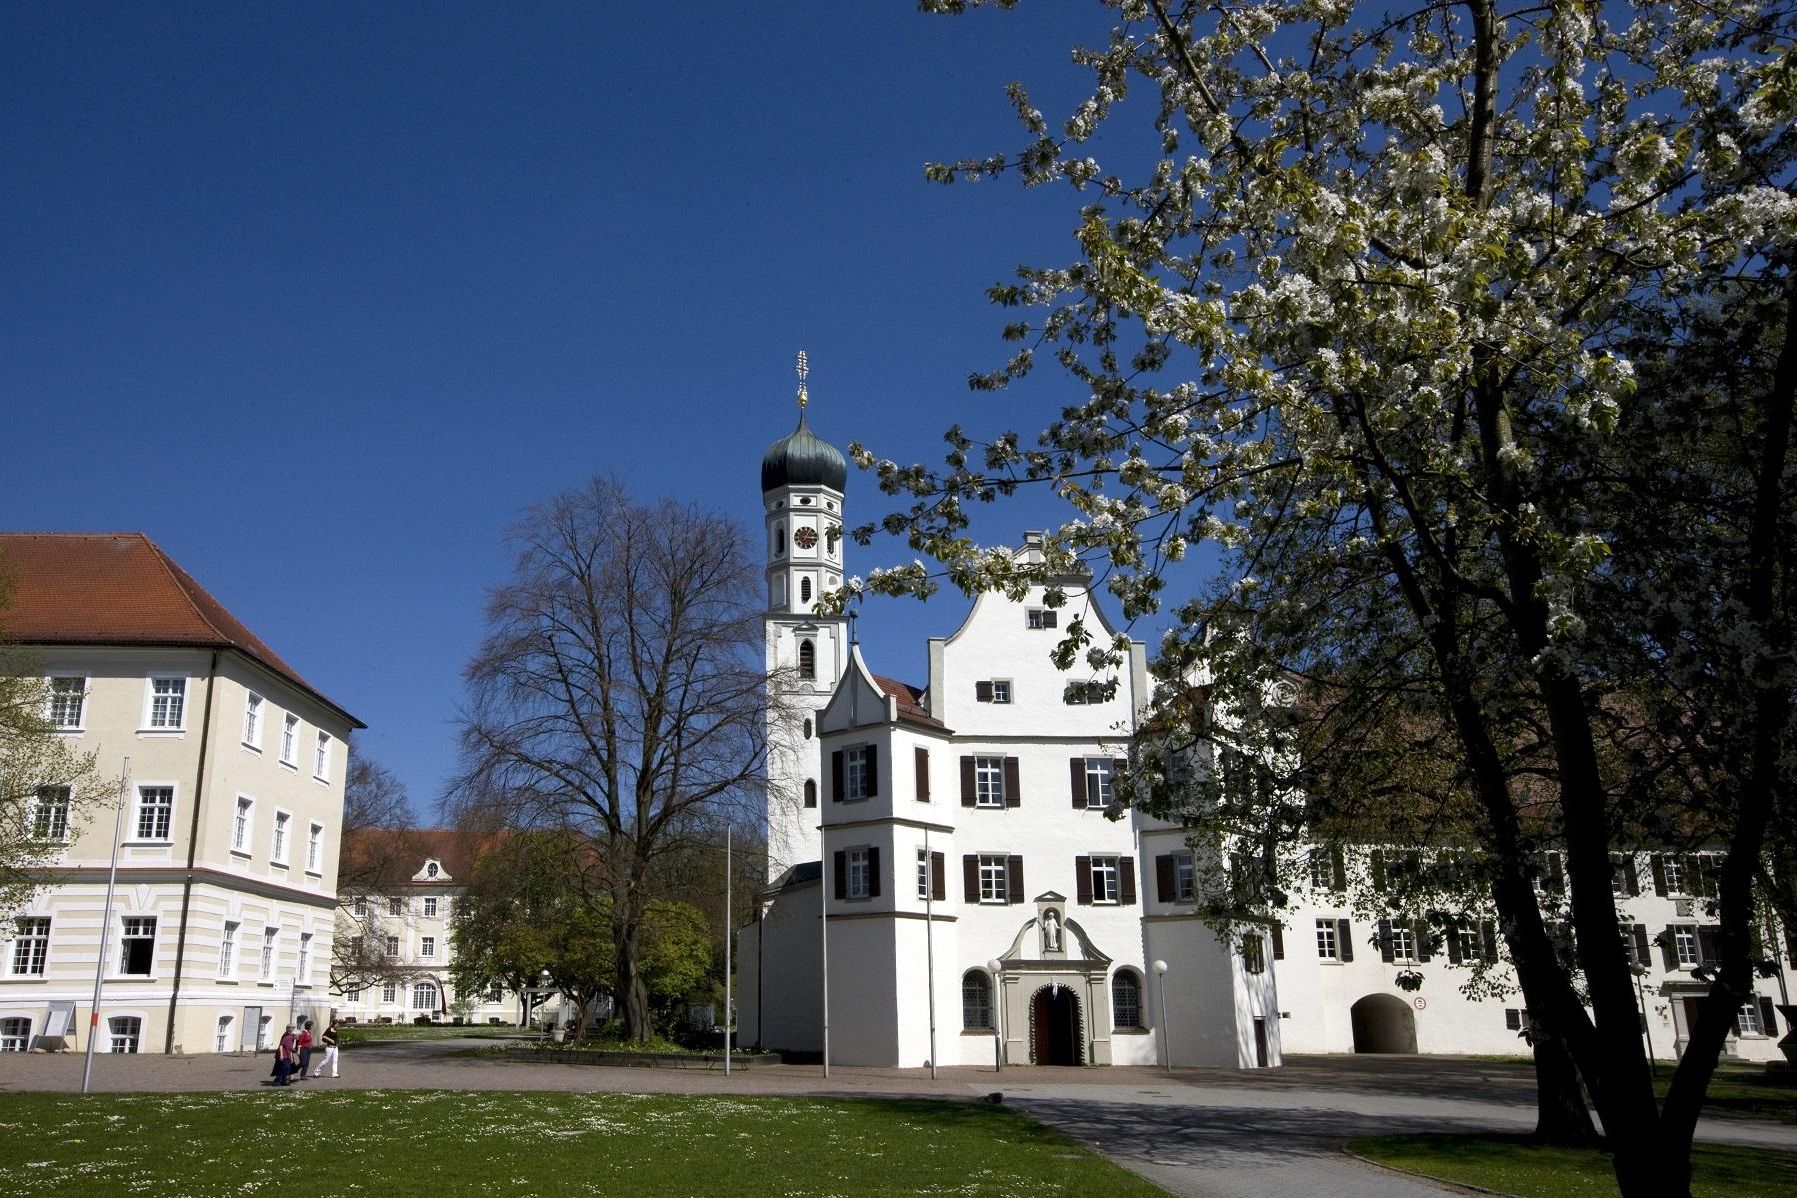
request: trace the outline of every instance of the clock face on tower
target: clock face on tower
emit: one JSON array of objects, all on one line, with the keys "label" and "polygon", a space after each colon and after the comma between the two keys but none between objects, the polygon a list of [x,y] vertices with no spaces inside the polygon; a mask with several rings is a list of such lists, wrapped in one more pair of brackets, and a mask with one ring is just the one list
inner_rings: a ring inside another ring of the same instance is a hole
[{"label": "clock face on tower", "polygon": [[802,548],[809,549],[814,547],[818,539],[815,530],[808,527],[803,527],[795,531],[793,538],[795,544]]}]

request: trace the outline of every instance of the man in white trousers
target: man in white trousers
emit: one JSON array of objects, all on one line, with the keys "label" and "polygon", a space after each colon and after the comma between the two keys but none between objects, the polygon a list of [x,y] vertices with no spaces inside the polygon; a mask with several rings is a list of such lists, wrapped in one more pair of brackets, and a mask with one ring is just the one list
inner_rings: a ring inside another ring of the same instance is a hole
[{"label": "man in white trousers", "polygon": [[321,1039],[324,1055],[312,1073],[312,1078],[320,1077],[326,1067],[330,1068],[330,1075],[334,1078],[339,1077],[338,1066],[339,1040],[337,1023],[334,1017],[323,1033]]}]

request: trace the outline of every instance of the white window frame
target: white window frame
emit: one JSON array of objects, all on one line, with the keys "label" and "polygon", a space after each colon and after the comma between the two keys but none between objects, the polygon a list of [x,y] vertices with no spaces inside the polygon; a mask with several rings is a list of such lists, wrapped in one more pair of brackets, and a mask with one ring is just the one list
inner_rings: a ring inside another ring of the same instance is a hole
[{"label": "white window frame", "polygon": [[254,819],[255,797],[239,793],[235,798],[231,852],[238,855],[247,857],[253,854]]},{"label": "white window frame", "polygon": [[[133,808],[127,842],[161,844],[172,843],[174,838],[175,814],[178,807],[178,788],[174,782],[154,781],[143,781],[135,784]],[[164,792],[168,795],[161,834],[156,836],[154,823],[150,828],[151,835],[143,834],[145,817],[151,813],[145,800],[147,792]]]},{"label": "white window frame", "polygon": [[1666,855],[1661,858],[1661,868],[1668,896],[1688,896],[1685,863],[1675,855]]},{"label": "white window frame", "polygon": [[391,959],[398,959],[400,952],[400,939],[398,936],[390,935],[385,937],[385,942],[386,956]]},{"label": "white window frame", "polygon": [[963,1031],[992,1031],[994,1022],[993,979],[984,969],[975,968],[964,972],[962,982]]},{"label": "white window frame", "polygon": [[1054,629],[1058,627],[1058,615],[1055,609],[1045,608],[1027,608],[1026,613],[1026,627],[1030,630],[1043,630]]},{"label": "white window frame", "polygon": [[302,932],[299,939],[295,984],[301,986],[311,986],[311,957],[310,952],[313,935],[308,932]]},{"label": "white window frame", "polygon": [[[1115,764],[1112,758],[1087,756],[1084,760],[1086,809],[1102,810],[1109,807],[1114,797],[1114,786]],[[1098,798],[1094,802],[1094,792]]]},{"label": "white window frame", "polygon": [[397,990],[396,983],[392,981],[384,981],[381,986],[381,1003],[386,1004],[395,1004],[397,1000]]},{"label": "white window frame", "polygon": [[219,947],[219,954],[217,966],[217,977],[221,979],[235,980],[237,976],[236,947],[236,935],[241,925],[237,922],[228,921],[223,924]]},{"label": "white window frame", "polygon": [[[140,916],[121,916],[118,950],[115,976],[122,978],[149,978],[155,976],[155,942],[158,919],[154,916]],[[128,945],[132,942],[147,939],[150,943],[149,957],[146,968],[141,972],[127,972]],[[148,925],[147,936],[144,927]]]},{"label": "white window frame", "polygon": [[1090,857],[1090,879],[1092,902],[1096,905],[1117,905],[1120,901],[1120,870],[1119,857],[1112,855]]},{"label": "white window frame", "polygon": [[1010,705],[1013,701],[1013,690],[1012,679],[992,679],[991,683],[992,691],[992,703],[1000,705]]},{"label": "white window frame", "polygon": [[118,1054],[136,1054],[140,1050],[144,1019],[139,1015],[121,1014],[107,1017],[108,1052]]},{"label": "white window frame", "polygon": [[270,982],[274,979],[277,962],[277,953],[279,934],[279,928],[265,926],[259,965],[259,981]]},{"label": "white window frame", "polygon": [[974,760],[975,792],[975,808],[1003,808],[1006,804],[1004,768],[1005,760],[1004,756],[991,756],[975,755]]},{"label": "white window frame", "polygon": [[858,801],[868,799],[868,746],[862,745],[844,749],[844,801]]},{"label": "white window frame", "polygon": [[[442,993],[441,989],[434,981],[422,980],[414,983],[410,990],[411,1009],[419,1011],[436,1011],[440,1007]],[[431,998],[428,1005],[420,1000],[427,990]]]},{"label": "white window frame", "polygon": [[1762,1037],[1765,1033],[1761,1025],[1757,994],[1750,993],[1748,999],[1741,1007],[1736,1017],[1740,1036]]},{"label": "white window frame", "polygon": [[[1144,1017],[1144,988],[1142,974],[1130,966],[1116,969],[1112,977],[1111,990],[1113,1025],[1116,1029],[1138,1030],[1146,1028]],[[1127,1007],[1117,1002],[1119,985],[1133,986],[1133,1012]],[[1133,1016],[1126,1020],[1125,1015]]]},{"label": "white window frame", "polygon": [[33,1020],[28,1016],[20,1016],[8,1015],[0,1019],[0,1053],[28,1051],[32,1037]]},{"label": "white window frame", "polygon": [[1176,902],[1195,902],[1197,885],[1195,854],[1188,852],[1174,854],[1174,894]]},{"label": "white window frame", "polygon": [[48,952],[53,917],[41,915],[27,915],[14,919],[14,935],[8,961],[8,977],[46,977]]},{"label": "white window frame", "polygon": [[390,896],[387,901],[387,914],[391,917],[404,917],[406,913],[406,899],[401,896]]},{"label": "white window frame", "polygon": [[1390,932],[1393,963],[1411,964],[1417,961],[1416,953],[1417,949],[1415,929],[1408,919],[1398,920],[1391,920]]},{"label": "white window frame", "polygon": [[422,916],[428,918],[438,918],[439,899],[435,896],[425,896],[422,900]]},{"label": "white window frame", "polygon": [[243,745],[259,753],[261,749],[262,731],[264,723],[263,712],[266,702],[263,696],[250,690],[246,695],[242,741]]},{"label": "white window frame", "polygon": [[929,850],[921,846],[916,849],[917,867],[917,896],[920,901],[929,901],[931,892],[930,881],[930,861]]},{"label": "white window frame", "polygon": [[852,900],[867,899],[871,897],[871,874],[869,849],[866,845],[847,849],[845,853],[845,898]]},{"label": "white window frame", "polygon": [[354,895],[351,903],[353,916],[357,918],[366,918],[369,913],[369,904],[367,895]]},{"label": "white window frame", "polygon": [[[84,674],[59,673],[50,675],[46,679],[46,688],[44,717],[54,732],[72,734],[85,731],[85,721],[89,691],[89,677]],[[72,698],[75,705],[75,718],[73,722],[67,722],[58,718],[58,708]],[[58,689],[59,684],[79,683],[79,692]]]},{"label": "white window frame", "polygon": [[271,834],[270,860],[273,865],[288,866],[291,841],[292,812],[277,808],[275,812]]},{"label": "white window frame", "polygon": [[[140,734],[172,734],[185,733],[189,675],[174,673],[160,673],[147,676]],[[158,695],[158,684],[179,683],[179,687]],[[165,709],[159,714],[158,699],[166,700]],[[173,706],[175,718],[171,721],[167,706]]]},{"label": "white window frame", "polygon": [[287,712],[283,718],[281,751],[279,760],[284,765],[297,768],[297,747],[300,719],[295,713]]},{"label": "white window frame", "polygon": [[319,728],[316,732],[314,758],[314,776],[317,781],[326,782],[330,781],[331,747],[334,738],[327,732]]},{"label": "white window frame", "polygon": [[425,935],[420,937],[420,948],[419,955],[420,959],[435,959],[436,938],[434,935]]},{"label": "white window frame", "polygon": [[1701,963],[1701,951],[1696,925],[1672,925],[1672,932],[1675,957],[1679,969],[1692,969]]},{"label": "white window frame", "polygon": [[305,869],[308,874],[319,875],[322,870],[322,844],[324,825],[312,821],[308,826],[308,834]]},{"label": "white window frame", "polygon": [[[29,837],[33,842],[41,844],[66,843],[69,839],[70,814],[72,807],[72,788],[68,786],[40,786],[35,789],[30,797],[26,820]],[[47,805],[44,801],[45,794],[57,794],[56,801]],[[53,812],[59,813],[53,822],[46,822],[45,816]],[[46,825],[40,831],[40,822]]]},{"label": "white window frame", "polygon": [[1009,903],[1009,860],[1007,854],[981,854],[977,855],[980,896],[980,904],[1005,905]]},{"label": "white window frame", "polygon": [[1315,923],[1315,933],[1318,959],[1324,961],[1341,961],[1340,950],[1337,938],[1338,930],[1338,921],[1334,918],[1316,918]]},{"label": "white window frame", "polygon": [[217,1021],[215,1039],[215,1052],[224,1053],[229,1050],[230,1034],[234,1019],[229,1015],[220,1015]]}]

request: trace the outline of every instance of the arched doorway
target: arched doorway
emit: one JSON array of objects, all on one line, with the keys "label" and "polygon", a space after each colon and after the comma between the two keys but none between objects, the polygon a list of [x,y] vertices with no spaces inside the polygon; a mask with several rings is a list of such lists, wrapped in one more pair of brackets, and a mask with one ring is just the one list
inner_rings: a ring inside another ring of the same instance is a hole
[{"label": "arched doorway", "polygon": [[1351,1007],[1351,1021],[1355,1053],[1415,1054],[1417,1050],[1415,1019],[1411,1006],[1402,999],[1391,995],[1376,994],[1365,996]]},{"label": "arched doorway", "polygon": [[1046,1065],[1079,1065],[1084,1063],[1079,1002],[1075,992],[1066,985],[1051,985],[1039,989],[1032,999],[1030,1011],[1031,1027],[1032,1063]]}]

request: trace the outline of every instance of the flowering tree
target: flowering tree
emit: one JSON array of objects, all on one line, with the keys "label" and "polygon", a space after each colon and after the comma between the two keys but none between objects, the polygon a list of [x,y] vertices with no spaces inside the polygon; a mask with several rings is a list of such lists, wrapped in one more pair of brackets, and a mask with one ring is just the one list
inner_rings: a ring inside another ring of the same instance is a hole
[{"label": "flowering tree", "polygon": [[[1164,676],[1201,677],[1233,705],[1253,706],[1277,672],[1362,679],[1403,644],[1419,720],[1449,731],[1510,953],[1536,1016],[1573,1055],[1605,1127],[1625,1195],[1684,1188],[1694,1121],[1733,1013],[1751,986],[1752,877],[1792,781],[1790,426],[1796,376],[1789,252],[1797,231],[1791,162],[1797,74],[1790,7],[1734,0],[1500,9],[1490,0],[1427,4],[1389,15],[1338,0],[1203,5],[1104,0],[1115,21],[1104,41],[1074,54],[1091,75],[1090,95],[1055,129],[1018,84],[1009,93],[1029,140],[1019,153],[930,167],[941,182],[1005,174],[1081,192],[1077,261],[992,288],[994,301],[1018,310],[1012,359],[974,387],[1003,388],[1048,351],[1085,391],[1031,446],[1013,433],[978,441],[954,429],[945,470],[901,466],[852,447],[888,490],[918,496],[908,517],[889,521],[967,590],[1034,582],[1007,554],[968,543],[964,505],[1035,483],[1052,488],[1075,512],[1050,538],[1043,578],[1092,557],[1131,618],[1161,606],[1166,566],[1206,540],[1229,553],[1229,586],[1181,606],[1161,653]],[[1721,963],[1663,1108],[1651,1086],[1610,876],[1610,852],[1637,835],[1702,835],[1728,848],[1718,893]],[[1665,410],[1637,387],[1638,364],[1699,351],[1704,314],[1752,303],[1776,318],[1750,386],[1720,396],[1752,451],[1704,461],[1732,518],[1658,551],[1642,542],[1625,500],[1664,492],[1715,444],[1663,437]],[[1533,888],[1543,837],[1565,853],[1567,915],[1582,990],[1558,953]],[[1107,168],[1095,156],[1132,101],[1145,104],[1160,152]],[[1664,815],[1667,766],[1679,760],[1698,791],[1701,829]],[[869,577],[885,592],[928,594],[937,580],[918,563]],[[1060,656],[1116,654],[1075,623]],[[1724,709],[1743,717],[1722,741],[1704,735]],[[1250,637],[1203,636],[1221,614]],[[965,0],[924,0],[923,8],[959,13]]]}]

